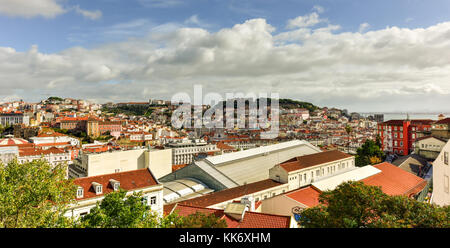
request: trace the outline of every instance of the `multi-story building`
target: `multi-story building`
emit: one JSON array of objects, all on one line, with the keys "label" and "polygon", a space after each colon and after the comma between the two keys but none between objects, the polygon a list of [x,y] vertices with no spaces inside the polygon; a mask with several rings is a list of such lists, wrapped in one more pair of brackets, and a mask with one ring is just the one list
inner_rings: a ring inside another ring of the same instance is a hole
[{"label": "multi-story building", "polygon": [[414,145],[413,145],[415,153],[427,159],[435,160],[439,154],[446,143],[446,141],[440,138],[435,137],[431,136],[425,136],[427,137],[422,137],[415,140]]},{"label": "multi-story building", "polygon": [[179,142],[174,142],[166,144],[166,148],[170,148],[174,151],[172,152],[173,158],[173,165],[189,164],[193,162],[195,157],[201,154],[215,153],[220,151],[215,144],[208,144],[205,140],[196,139],[188,140],[186,139]]},{"label": "multi-story building", "polygon": [[378,124],[377,134],[380,136],[382,144],[382,150],[389,153],[393,154],[406,155],[410,154],[414,149],[413,144],[416,139],[424,136],[424,133],[431,131],[433,120],[390,120],[385,122]]},{"label": "multi-story building", "polygon": [[1,147],[0,145],[0,164],[7,164],[19,155],[19,150],[17,146],[9,146]]},{"label": "multi-story building", "polygon": [[77,160],[74,164],[69,167],[69,178],[88,177],[134,170],[145,168],[150,168],[152,172],[158,178],[166,175],[172,172],[172,158],[171,149],[157,150],[159,149],[133,149],[135,150],[119,151],[114,151],[99,153],[85,153],[81,155],[81,161]]},{"label": "multi-story building", "polygon": [[77,187],[76,204],[71,205],[64,216],[77,218],[88,214],[91,209],[96,206],[97,202],[101,201],[107,194],[123,189],[127,191],[127,195],[131,195],[135,192],[142,192],[144,200],[146,205],[150,206],[152,211],[156,212],[159,216],[163,216],[163,185],[159,183],[148,167],[143,169],[118,173],[74,179],[74,183]]},{"label": "multi-story building", "polygon": [[432,136],[447,140],[449,140],[450,138],[450,118],[445,118],[433,123],[431,131],[432,132]]},{"label": "multi-story building", "polygon": [[355,168],[355,158],[352,156],[337,150],[322,152],[296,157],[273,167],[269,172],[270,178],[273,180],[289,184],[289,190],[297,189],[303,186],[308,185],[315,181],[341,173]]},{"label": "multi-story building", "polygon": [[86,131],[87,135],[94,138],[100,136],[99,121],[95,119],[91,118],[87,121]]},{"label": "multi-story building", "polygon": [[99,130],[100,134],[103,134],[107,132],[110,132],[110,134],[117,133],[121,134],[120,133],[122,130],[122,125],[120,121],[102,121],[104,122],[99,122]]},{"label": "multi-story building", "polygon": [[11,126],[15,124],[25,124],[27,127],[29,124],[29,116],[22,114],[24,113],[18,112],[12,112],[10,113],[0,113],[0,124],[3,126],[7,126],[7,125]]}]

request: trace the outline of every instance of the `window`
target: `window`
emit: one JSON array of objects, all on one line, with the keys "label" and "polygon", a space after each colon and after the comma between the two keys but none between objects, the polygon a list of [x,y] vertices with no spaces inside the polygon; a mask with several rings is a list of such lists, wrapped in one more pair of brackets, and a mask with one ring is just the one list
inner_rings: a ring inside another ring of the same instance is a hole
[{"label": "window", "polygon": [[445,193],[449,193],[449,176],[445,175],[444,176],[444,191]]},{"label": "window", "polygon": [[79,187],[77,190],[77,198],[82,198],[83,196],[83,192],[84,192],[83,188]]},{"label": "window", "polygon": [[96,184],[95,189],[96,194],[101,194],[102,192],[102,185],[97,185]]},{"label": "window", "polygon": [[120,172],[120,169],[115,169],[115,173],[116,173]]},{"label": "window", "polygon": [[119,189],[120,185],[120,184],[121,183],[117,182],[113,184],[113,188],[115,192],[116,191]]},{"label": "window", "polygon": [[156,196],[154,196],[150,198],[150,205],[156,205]]},{"label": "window", "polygon": [[148,205],[148,196],[143,196],[142,201],[142,202],[144,205]]},{"label": "window", "polygon": [[444,152],[444,164],[448,165],[448,154],[449,156],[448,152]]}]

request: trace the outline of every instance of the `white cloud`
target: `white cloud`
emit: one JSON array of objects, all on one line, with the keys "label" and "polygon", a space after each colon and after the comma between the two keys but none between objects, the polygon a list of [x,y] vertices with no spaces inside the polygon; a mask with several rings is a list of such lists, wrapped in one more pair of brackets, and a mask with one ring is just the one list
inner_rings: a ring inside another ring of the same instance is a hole
[{"label": "white cloud", "polygon": [[66,12],[61,4],[59,0],[0,0],[0,13],[4,14],[8,16],[30,18],[40,16],[47,18],[52,18],[58,15],[62,14]]},{"label": "white cloud", "polygon": [[181,0],[138,0],[138,2],[142,5],[146,7],[167,8],[168,8],[181,5],[185,3]]},{"label": "white cloud", "polygon": [[96,20],[102,17],[102,12],[100,10],[90,11],[82,9],[77,5],[78,6],[74,6],[74,8],[75,12],[82,15],[86,18],[93,20]]},{"label": "white cloud", "polygon": [[289,29],[301,28],[310,27],[314,26],[322,22],[324,22],[327,20],[325,19],[320,19],[318,14],[315,12],[311,13],[311,14],[303,16],[299,16],[293,19],[288,20],[288,22],[286,28]]},{"label": "white cloud", "polygon": [[[124,41],[105,44],[92,49],[74,47],[58,53],[49,54],[41,53],[36,45],[28,51],[20,52],[8,47],[0,47],[0,99],[10,95],[41,96],[45,90],[57,95],[94,99],[99,101],[144,100],[152,97],[169,99],[176,92],[184,91],[191,93],[194,84],[202,84],[205,92],[217,92],[221,94],[228,92],[278,92],[280,96],[310,101],[321,106],[344,107],[354,111],[368,111],[414,109],[424,110],[434,108],[439,112],[450,106],[450,22],[437,24],[429,27],[413,29],[393,27],[365,32],[335,32],[340,26],[330,24],[326,27],[316,28],[310,27],[275,33],[275,28],[259,17],[212,33],[202,28],[185,28],[170,24],[155,26],[149,29],[147,36]],[[145,25],[146,21],[135,20],[120,27]],[[119,83],[113,85],[106,83],[112,80]]]},{"label": "white cloud", "polygon": [[72,10],[88,19],[95,20],[101,18],[102,14],[101,10],[90,11],[82,9],[77,5],[72,7],[65,8],[61,3],[64,0],[0,0],[0,13],[5,15],[15,17],[32,18],[40,16],[46,18],[53,18],[57,16],[68,12]]},{"label": "white cloud", "polygon": [[359,28],[359,32],[362,33],[366,31],[370,26],[371,25],[367,23],[363,23],[361,24],[360,24]]},{"label": "white cloud", "polygon": [[312,9],[313,10],[320,14],[324,12],[324,8],[323,7],[318,5],[314,5]]}]

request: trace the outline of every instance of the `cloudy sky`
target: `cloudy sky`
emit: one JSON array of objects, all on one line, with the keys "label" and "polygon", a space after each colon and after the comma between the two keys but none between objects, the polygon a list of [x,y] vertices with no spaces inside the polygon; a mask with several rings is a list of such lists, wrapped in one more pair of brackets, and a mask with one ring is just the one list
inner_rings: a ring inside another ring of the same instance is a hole
[{"label": "cloudy sky", "polygon": [[320,106],[338,107],[361,112],[375,111],[450,112],[450,0],[380,0],[376,1],[344,0],[80,0],[0,0],[0,102],[16,99],[36,101],[52,96],[69,97],[87,99],[102,103],[110,101],[143,101],[153,98],[170,100],[175,93],[185,92],[191,95],[195,84],[203,86],[203,93],[249,93],[277,92],[280,97],[308,101]]}]

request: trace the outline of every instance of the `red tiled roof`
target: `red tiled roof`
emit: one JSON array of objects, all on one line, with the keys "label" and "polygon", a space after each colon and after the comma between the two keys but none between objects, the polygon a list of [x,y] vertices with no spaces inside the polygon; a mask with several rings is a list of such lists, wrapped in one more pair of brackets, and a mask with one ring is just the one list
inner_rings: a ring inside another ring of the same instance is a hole
[{"label": "red tiled roof", "polygon": [[[148,168],[142,169],[116,173],[82,178],[78,178],[74,180],[74,184],[80,186],[84,189],[84,194],[83,198],[79,198],[76,200],[82,200],[95,197],[104,195],[110,193],[114,191],[109,181],[111,178],[120,182],[120,187],[125,190],[129,191],[148,187],[158,185],[157,180],[153,177]],[[92,185],[93,182],[99,183],[103,186],[103,190],[102,194],[96,195],[96,194]]]},{"label": "red tiled roof", "polygon": [[55,132],[43,132],[41,133],[40,133],[36,136],[39,137],[55,137],[68,136],[66,135],[61,133]]},{"label": "red tiled roof", "polygon": [[351,155],[342,152],[337,150],[332,150],[298,157],[294,158],[296,159],[291,159],[279,165],[288,172],[294,171],[305,168],[334,161],[352,157]]},{"label": "red tiled roof", "polygon": [[191,206],[206,207],[231,200],[240,197],[257,192],[264,190],[282,185],[283,184],[270,179],[260,181],[240,186],[215,192],[202,196],[180,202],[178,203],[185,205]]},{"label": "red tiled roof", "polygon": [[58,142],[54,143],[46,143],[34,144],[38,147],[47,146],[54,146],[65,145],[69,145],[72,143],[68,142]]},{"label": "red tiled roof", "polygon": [[235,150],[237,149],[233,147],[226,144],[222,142],[218,142],[216,145],[218,149],[225,150]]},{"label": "red tiled roof", "polygon": [[4,139],[0,139],[0,146],[10,146],[21,145],[28,144],[30,143],[26,140],[21,138],[6,138]]},{"label": "red tiled roof", "polygon": [[319,205],[319,197],[321,193],[321,191],[312,186],[308,186],[303,188],[302,188],[286,194],[286,196],[309,207],[313,207]]},{"label": "red tiled roof", "polygon": [[213,214],[221,219],[225,220],[228,228],[289,228],[291,219],[291,217],[278,215],[269,214],[246,211],[242,220],[238,221],[226,215],[223,210],[214,209],[199,207],[189,206],[178,204],[173,211],[177,213],[181,216],[186,216],[200,212],[206,214]]},{"label": "red tiled roof", "polygon": [[389,195],[403,195],[407,196],[414,195],[418,193],[423,190],[427,183],[427,181],[408,172],[396,166],[386,162],[384,162],[373,166],[382,171],[382,172],[362,180],[361,181],[367,185],[377,186],[381,186],[383,192]]},{"label": "red tiled roof", "polygon": [[436,121],[429,119],[414,119],[416,120],[411,120],[411,124],[414,125],[430,125]]},{"label": "red tiled roof", "polygon": [[447,118],[440,120],[435,123],[436,124],[450,124],[450,118]]},{"label": "red tiled roof", "polygon": [[58,154],[65,153],[67,152],[63,150],[55,147],[52,147],[48,149],[37,149],[34,147],[32,148],[28,148],[20,149],[19,151],[19,155],[20,157],[29,156],[36,156],[52,154]]},{"label": "red tiled roof", "polygon": [[404,121],[405,120],[391,120],[384,122],[379,125],[387,125],[396,126],[403,125]]}]

